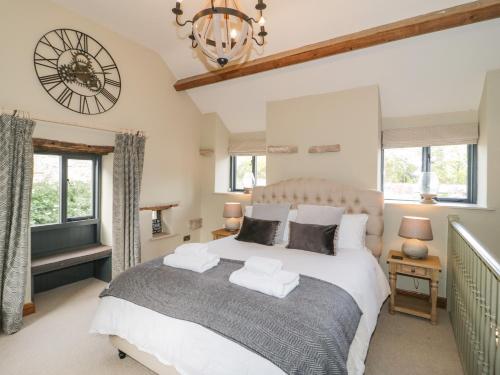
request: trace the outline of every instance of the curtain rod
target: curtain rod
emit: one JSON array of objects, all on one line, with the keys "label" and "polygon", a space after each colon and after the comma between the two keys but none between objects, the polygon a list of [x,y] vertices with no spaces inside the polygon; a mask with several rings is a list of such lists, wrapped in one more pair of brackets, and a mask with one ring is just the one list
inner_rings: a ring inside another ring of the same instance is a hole
[{"label": "curtain rod", "polygon": [[114,130],[110,129],[89,126],[76,123],[55,120],[45,119],[38,117],[32,116],[29,112],[21,110],[16,110],[6,109],[2,107],[0,110],[0,114],[9,114],[10,111],[10,115],[14,114],[16,111],[22,113],[28,114],[28,118],[37,121],[55,124],[58,125],[63,125],[93,130],[109,132],[117,134],[126,133],[142,133],[145,137],[145,132],[141,130],[125,129]]}]

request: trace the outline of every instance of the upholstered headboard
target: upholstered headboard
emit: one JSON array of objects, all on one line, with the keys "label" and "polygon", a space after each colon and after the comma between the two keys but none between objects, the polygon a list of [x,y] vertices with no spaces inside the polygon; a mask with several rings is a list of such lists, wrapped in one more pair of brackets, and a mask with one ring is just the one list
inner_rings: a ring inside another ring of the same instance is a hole
[{"label": "upholstered headboard", "polygon": [[364,213],[369,215],[367,227],[366,245],[376,257],[379,257],[382,251],[382,238],[384,227],[383,213],[384,207],[384,202],[383,193],[375,190],[362,190],[347,186],[338,184],[329,180],[309,178],[298,178],[284,181],[264,187],[255,187],[252,196],[252,203],[291,203],[293,208],[300,204],[308,204],[327,205],[346,208],[346,213]]}]

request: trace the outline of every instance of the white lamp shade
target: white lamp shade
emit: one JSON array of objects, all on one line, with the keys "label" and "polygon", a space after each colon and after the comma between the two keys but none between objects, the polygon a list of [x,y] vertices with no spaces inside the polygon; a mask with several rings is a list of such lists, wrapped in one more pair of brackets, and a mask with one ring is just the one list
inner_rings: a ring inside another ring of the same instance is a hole
[{"label": "white lamp shade", "polygon": [[399,236],[404,238],[411,239],[416,239],[424,241],[428,241],[433,240],[433,234],[431,224],[431,220],[427,218],[420,217],[404,216],[401,221],[399,232]]},{"label": "white lamp shade", "polygon": [[241,218],[243,215],[242,209],[240,203],[236,203],[230,202],[229,203],[225,203],[224,207],[223,216],[225,218]]}]

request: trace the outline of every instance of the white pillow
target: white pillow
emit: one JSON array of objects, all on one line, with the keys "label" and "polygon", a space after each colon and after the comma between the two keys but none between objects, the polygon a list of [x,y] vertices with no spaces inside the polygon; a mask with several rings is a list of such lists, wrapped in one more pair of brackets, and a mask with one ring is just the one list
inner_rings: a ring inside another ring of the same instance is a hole
[{"label": "white pillow", "polygon": [[254,206],[248,205],[246,207],[245,205],[244,216],[251,217],[252,217],[253,207]]},{"label": "white pillow", "polygon": [[296,221],[297,217],[298,211],[297,209],[291,209],[289,212],[287,220],[285,224],[285,226],[283,238],[283,242],[284,244],[288,244],[289,243],[290,229],[290,221]]},{"label": "white pillow", "polygon": [[361,249],[365,248],[366,228],[368,219],[368,215],[364,214],[347,214],[342,216],[342,219],[340,224],[338,240],[337,247],[345,249]]},{"label": "white pillow", "polygon": [[304,205],[302,204],[298,206],[297,222],[303,224],[330,225],[340,225],[342,217],[345,211],[345,208],[341,207],[326,206],[318,205]]}]

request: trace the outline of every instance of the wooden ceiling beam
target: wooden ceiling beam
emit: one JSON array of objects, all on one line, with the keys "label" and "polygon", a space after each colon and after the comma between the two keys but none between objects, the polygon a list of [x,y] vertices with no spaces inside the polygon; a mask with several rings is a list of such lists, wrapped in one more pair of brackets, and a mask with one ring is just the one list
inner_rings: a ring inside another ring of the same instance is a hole
[{"label": "wooden ceiling beam", "polygon": [[406,19],[392,23],[339,37],[264,57],[214,71],[182,79],[176,82],[174,86],[177,91],[182,91],[215,83],[310,61],[330,56],[370,47],[399,40],[466,25],[493,19],[500,17],[500,0],[481,0]]},{"label": "wooden ceiling beam", "polygon": [[77,143],[73,143],[54,140],[45,139],[37,138],[33,138],[32,140],[35,151],[51,152],[66,153],[80,153],[89,154],[106,155],[114,152],[114,146],[96,146]]}]

